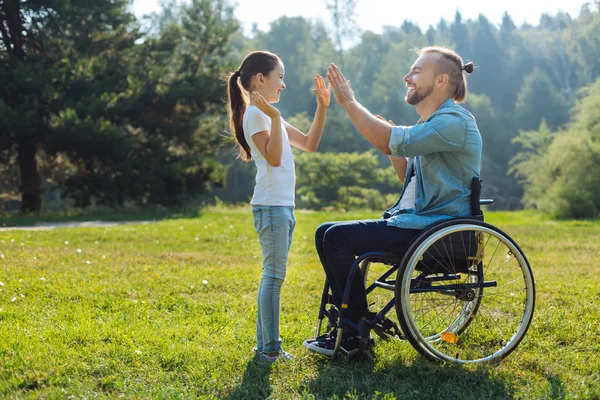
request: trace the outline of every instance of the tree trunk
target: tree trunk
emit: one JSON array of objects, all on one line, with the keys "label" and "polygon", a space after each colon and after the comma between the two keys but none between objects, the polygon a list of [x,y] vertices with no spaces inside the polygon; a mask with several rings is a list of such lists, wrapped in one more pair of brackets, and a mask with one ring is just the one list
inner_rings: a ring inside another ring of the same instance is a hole
[{"label": "tree trunk", "polygon": [[[37,170],[36,153],[36,145],[32,140],[20,139],[18,142],[18,160],[21,182],[21,213],[25,214],[32,213],[39,213],[41,206],[41,180]],[[3,12],[3,20],[0,20],[1,27],[0,32],[7,52],[14,61],[21,62],[25,61],[26,57],[24,38],[24,33],[23,18],[21,14],[21,7],[20,0],[5,0],[0,2],[0,7]]]},{"label": "tree trunk", "polygon": [[20,141],[18,145],[18,160],[21,182],[21,214],[39,213],[41,208],[41,180],[37,170],[36,153],[36,146],[32,142]]}]

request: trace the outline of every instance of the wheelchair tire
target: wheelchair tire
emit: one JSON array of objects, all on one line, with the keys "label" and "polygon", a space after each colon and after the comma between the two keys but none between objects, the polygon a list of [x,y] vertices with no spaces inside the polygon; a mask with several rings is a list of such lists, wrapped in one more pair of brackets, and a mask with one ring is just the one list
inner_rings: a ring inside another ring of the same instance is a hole
[{"label": "wheelchair tire", "polygon": [[407,338],[416,350],[429,359],[465,363],[478,363],[506,357],[516,348],[525,335],[532,320],[535,303],[535,284],[529,263],[518,245],[507,235],[498,228],[480,221],[467,219],[454,219],[436,225],[423,232],[411,245],[405,255],[397,275],[395,291],[395,307],[401,327]]}]

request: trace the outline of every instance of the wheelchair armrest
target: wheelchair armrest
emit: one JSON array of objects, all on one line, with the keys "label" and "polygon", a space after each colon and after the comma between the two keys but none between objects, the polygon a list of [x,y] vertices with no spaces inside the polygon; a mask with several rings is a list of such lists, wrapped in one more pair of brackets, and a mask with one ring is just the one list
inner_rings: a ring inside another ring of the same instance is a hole
[{"label": "wheelchair armrest", "polygon": [[479,202],[480,205],[487,205],[495,203],[493,199],[480,199]]}]

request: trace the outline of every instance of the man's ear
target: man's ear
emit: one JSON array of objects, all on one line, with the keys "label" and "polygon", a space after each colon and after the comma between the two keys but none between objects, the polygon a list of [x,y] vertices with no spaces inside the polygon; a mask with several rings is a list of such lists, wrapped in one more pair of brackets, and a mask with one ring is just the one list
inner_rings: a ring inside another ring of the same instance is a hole
[{"label": "man's ear", "polygon": [[449,75],[447,74],[441,74],[436,77],[436,84],[438,87],[442,87],[448,84],[449,80]]}]

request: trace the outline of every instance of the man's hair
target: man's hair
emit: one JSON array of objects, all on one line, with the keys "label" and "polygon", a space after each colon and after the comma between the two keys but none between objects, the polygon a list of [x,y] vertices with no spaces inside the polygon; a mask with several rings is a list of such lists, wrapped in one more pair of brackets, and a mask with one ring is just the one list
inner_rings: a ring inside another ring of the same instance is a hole
[{"label": "man's hair", "polygon": [[440,62],[438,62],[436,74],[446,73],[449,77],[449,83],[453,93],[452,97],[457,104],[465,101],[467,94],[467,83],[466,76],[463,72],[469,74],[474,71],[474,66],[472,62],[464,63],[462,57],[452,50],[444,47],[436,46],[432,46],[415,50],[419,56],[432,53],[440,55]]}]

